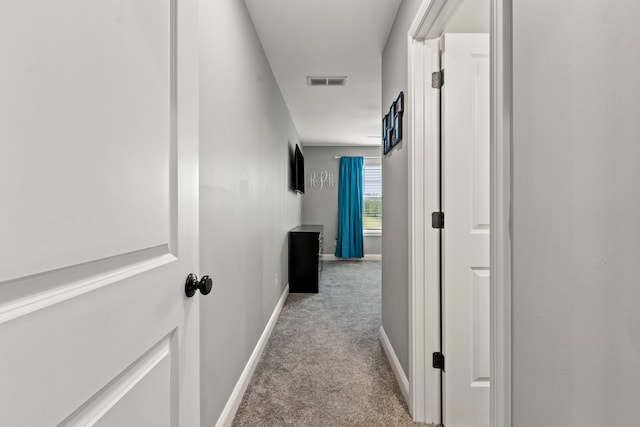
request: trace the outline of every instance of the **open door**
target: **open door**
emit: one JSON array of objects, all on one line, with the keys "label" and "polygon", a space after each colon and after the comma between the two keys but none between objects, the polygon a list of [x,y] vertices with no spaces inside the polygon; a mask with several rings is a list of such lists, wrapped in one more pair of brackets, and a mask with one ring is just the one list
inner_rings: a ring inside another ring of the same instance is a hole
[{"label": "open door", "polygon": [[80,0],[10,2],[0,4],[0,51],[4,52],[0,87],[0,260],[0,424],[10,426],[94,425],[131,426],[199,426],[198,297],[185,297],[185,278],[198,270],[198,199],[197,2],[193,0],[86,1]]},{"label": "open door", "polygon": [[444,84],[442,90],[443,155],[442,164],[442,194],[446,225],[443,231],[443,349],[445,360],[443,395],[444,401],[444,425],[451,427],[489,427],[489,393],[490,348],[489,305],[489,231],[490,203],[489,168],[490,154],[489,113],[490,109],[489,34],[445,34],[443,48]]}]

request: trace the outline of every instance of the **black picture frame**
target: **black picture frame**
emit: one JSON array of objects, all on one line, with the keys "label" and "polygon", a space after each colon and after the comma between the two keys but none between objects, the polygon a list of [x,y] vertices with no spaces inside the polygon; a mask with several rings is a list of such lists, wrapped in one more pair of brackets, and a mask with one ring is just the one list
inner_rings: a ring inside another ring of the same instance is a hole
[{"label": "black picture frame", "polygon": [[396,99],[389,108],[389,112],[383,117],[382,122],[383,154],[386,155],[403,139],[403,124],[404,102],[404,93],[401,91]]},{"label": "black picture frame", "polygon": [[383,116],[382,123],[382,133],[383,147],[383,151],[385,154],[390,150],[388,134],[389,124],[389,118],[390,118],[389,114],[385,114],[387,115]]}]

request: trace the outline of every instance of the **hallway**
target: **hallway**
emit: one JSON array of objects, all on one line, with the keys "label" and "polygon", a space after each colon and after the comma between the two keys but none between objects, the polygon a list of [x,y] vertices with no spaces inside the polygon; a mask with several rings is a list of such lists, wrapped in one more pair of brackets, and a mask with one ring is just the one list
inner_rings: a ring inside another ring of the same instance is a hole
[{"label": "hallway", "polygon": [[318,294],[290,294],[287,300],[237,413],[233,426],[413,426],[398,385],[378,339],[378,332],[381,320],[380,262],[325,262]]}]

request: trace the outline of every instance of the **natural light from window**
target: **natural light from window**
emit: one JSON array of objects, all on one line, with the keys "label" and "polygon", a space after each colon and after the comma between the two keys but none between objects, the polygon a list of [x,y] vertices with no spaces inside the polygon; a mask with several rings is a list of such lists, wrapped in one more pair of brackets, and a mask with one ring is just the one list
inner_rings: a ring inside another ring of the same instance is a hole
[{"label": "natural light from window", "polygon": [[372,159],[364,158],[363,177],[363,230],[365,234],[380,234],[382,229],[382,168],[380,159]]}]

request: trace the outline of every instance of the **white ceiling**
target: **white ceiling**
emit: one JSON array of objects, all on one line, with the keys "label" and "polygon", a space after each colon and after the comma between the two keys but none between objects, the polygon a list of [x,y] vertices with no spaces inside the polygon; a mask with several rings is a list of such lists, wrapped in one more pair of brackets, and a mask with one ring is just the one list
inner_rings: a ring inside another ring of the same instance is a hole
[{"label": "white ceiling", "polygon": [[[289,109],[303,145],[379,145],[381,130],[381,54],[401,0],[245,0],[248,9],[271,66]],[[306,80],[307,76],[349,76],[345,87],[309,87]]]}]

